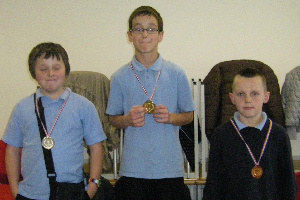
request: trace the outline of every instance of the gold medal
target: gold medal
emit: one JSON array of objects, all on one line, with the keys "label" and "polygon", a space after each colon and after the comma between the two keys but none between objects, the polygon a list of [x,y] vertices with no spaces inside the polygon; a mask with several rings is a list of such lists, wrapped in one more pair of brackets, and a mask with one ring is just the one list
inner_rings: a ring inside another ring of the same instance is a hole
[{"label": "gold medal", "polygon": [[147,108],[146,109],[146,111],[148,114],[152,114],[154,111],[155,105],[151,100],[147,100],[143,105],[143,107]]},{"label": "gold medal", "polygon": [[257,165],[256,165],[252,168],[251,172],[252,176],[256,179],[260,179],[263,173],[263,170],[261,166]]},{"label": "gold medal", "polygon": [[43,138],[42,141],[42,145],[45,149],[49,149],[48,150],[53,148],[55,144],[55,143],[54,139],[48,136],[47,136]]},{"label": "gold medal", "polygon": [[161,71],[161,70],[158,72],[156,80],[155,86],[152,93],[151,97],[150,98],[146,89],[141,81],[139,76],[135,72],[132,62],[130,64],[130,67],[134,74],[136,78],[140,84],[143,91],[149,98],[143,105],[146,109],[147,114],[153,114],[155,108],[155,104],[152,101],[153,98],[155,94],[157,88],[157,84],[160,77]]}]

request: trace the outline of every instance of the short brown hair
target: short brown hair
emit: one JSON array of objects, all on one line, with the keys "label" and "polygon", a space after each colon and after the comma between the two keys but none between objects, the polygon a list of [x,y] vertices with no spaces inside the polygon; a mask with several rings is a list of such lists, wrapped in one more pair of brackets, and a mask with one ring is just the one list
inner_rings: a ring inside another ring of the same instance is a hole
[{"label": "short brown hair", "polygon": [[232,92],[234,88],[234,81],[237,76],[245,77],[248,78],[252,78],[257,76],[261,77],[265,91],[267,91],[267,84],[265,76],[260,70],[253,68],[246,68],[238,72],[235,76],[233,80],[232,87]]},{"label": "short brown hair", "polygon": [[129,18],[129,32],[132,29],[133,21],[134,18],[138,16],[143,15],[154,16],[156,19],[158,23],[158,30],[159,32],[163,32],[163,22],[162,17],[161,17],[159,12],[150,6],[141,6],[137,8],[131,13],[131,14]]},{"label": "short brown hair", "polygon": [[46,42],[48,43],[41,43],[34,47],[31,51],[28,58],[29,72],[30,70],[31,76],[35,79],[36,77],[35,72],[35,68],[36,60],[43,55],[44,55],[44,58],[47,59],[50,57],[56,57],[57,61],[58,60],[62,59],[66,69],[66,75],[69,75],[70,71],[70,67],[68,55],[65,49],[59,44],[54,43],[50,42]]}]

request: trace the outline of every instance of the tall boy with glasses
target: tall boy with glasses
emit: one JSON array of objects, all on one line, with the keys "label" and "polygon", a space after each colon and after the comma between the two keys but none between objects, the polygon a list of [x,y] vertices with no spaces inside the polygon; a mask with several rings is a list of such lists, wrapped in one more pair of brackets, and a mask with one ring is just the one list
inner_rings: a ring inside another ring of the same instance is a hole
[{"label": "tall boy with glasses", "polygon": [[179,139],[179,126],[189,123],[193,120],[193,116],[194,106],[188,80],[183,70],[176,65],[168,61],[164,60],[158,52],[158,44],[163,40],[163,22],[159,13],[153,8],[149,6],[142,6],[133,11],[129,19],[128,39],[132,42],[135,49],[135,55],[131,61],[113,74],[111,81],[111,88],[107,111],[110,116],[110,120],[112,124],[125,130],[124,148],[120,173],[121,177],[117,182],[115,187],[116,191],[117,199],[126,200],[153,200],[151,199],[160,200],[181,200],[190,199],[190,195],[188,190],[184,183],[184,168],[182,151]]}]

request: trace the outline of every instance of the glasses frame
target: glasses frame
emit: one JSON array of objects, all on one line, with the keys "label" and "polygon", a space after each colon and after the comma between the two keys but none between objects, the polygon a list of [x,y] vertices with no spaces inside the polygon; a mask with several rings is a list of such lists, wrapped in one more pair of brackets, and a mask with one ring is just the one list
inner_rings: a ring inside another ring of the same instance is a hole
[{"label": "glasses frame", "polygon": [[157,28],[133,28],[135,29],[131,29],[128,31],[138,34],[143,34],[145,30],[148,34],[154,34],[160,32]]}]

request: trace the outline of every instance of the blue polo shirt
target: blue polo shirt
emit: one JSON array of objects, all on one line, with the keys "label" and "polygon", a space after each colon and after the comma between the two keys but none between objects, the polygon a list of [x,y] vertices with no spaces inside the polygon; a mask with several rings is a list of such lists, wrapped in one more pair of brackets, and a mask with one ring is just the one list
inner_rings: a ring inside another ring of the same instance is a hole
[{"label": "blue polo shirt", "polygon": [[[64,101],[69,96],[68,100],[55,126],[51,135],[55,142],[55,146],[51,149],[58,182],[80,183],[83,179],[84,145],[83,138],[87,145],[92,145],[107,139],[102,129],[98,114],[93,104],[84,97],[74,93],[67,87],[65,91],[57,100],[52,100],[47,96],[42,95],[39,89],[36,91],[37,98],[41,97],[42,102],[45,112],[46,125],[49,132]],[[49,182],[46,176],[46,169],[41,144],[40,134],[36,117],[34,103],[34,96],[30,95],[19,102],[16,106],[9,121],[7,129],[3,138],[5,142],[12,146],[23,148],[22,153],[21,172],[24,179],[19,184],[19,194],[32,199],[49,199]]]},{"label": "blue polo shirt", "polygon": [[[189,82],[184,71],[173,63],[163,60],[160,55],[156,62],[148,69],[138,62],[134,56],[132,61],[134,72],[130,69],[130,63],[124,66],[114,73],[111,79],[111,88],[108,106],[106,112],[110,115],[120,115],[127,114],[133,106],[139,105],[143,105],[145,101],[149,99],[155,87],[158,72],[161,71],[160,77],[157,83],[157,88],[153,100],[156,105],[161,104],[167,106],[170,113],[174,113],[189,112],[194,110],[194,106]],[[182,150],[179,139],[179,127],[169,124],[157,123],[151,114],[146,114],[146,124],[142,127],[128,127],[125,131],[124,148],[120,172],[121,176],[125,176],[139,178],[153,179],[183,177],[184,175],[184,163]],[[139,82],[135,76],[135,72],[139,77],[147,92],[148,97],[144,92]]]},{"label": "blue polo shirt", "polygon": [[[236,123],[239,130],[243,130],[241,129],[248,127],[242,123],[239,119],[240,114],[239,112],[235,112],[234,115],[234,119]],[[263,128],[267,120],[267,114],[264,112],[262,112],[263,121],[255,127],[253,128],[256,128],[260,130],[260,132]]]}]

